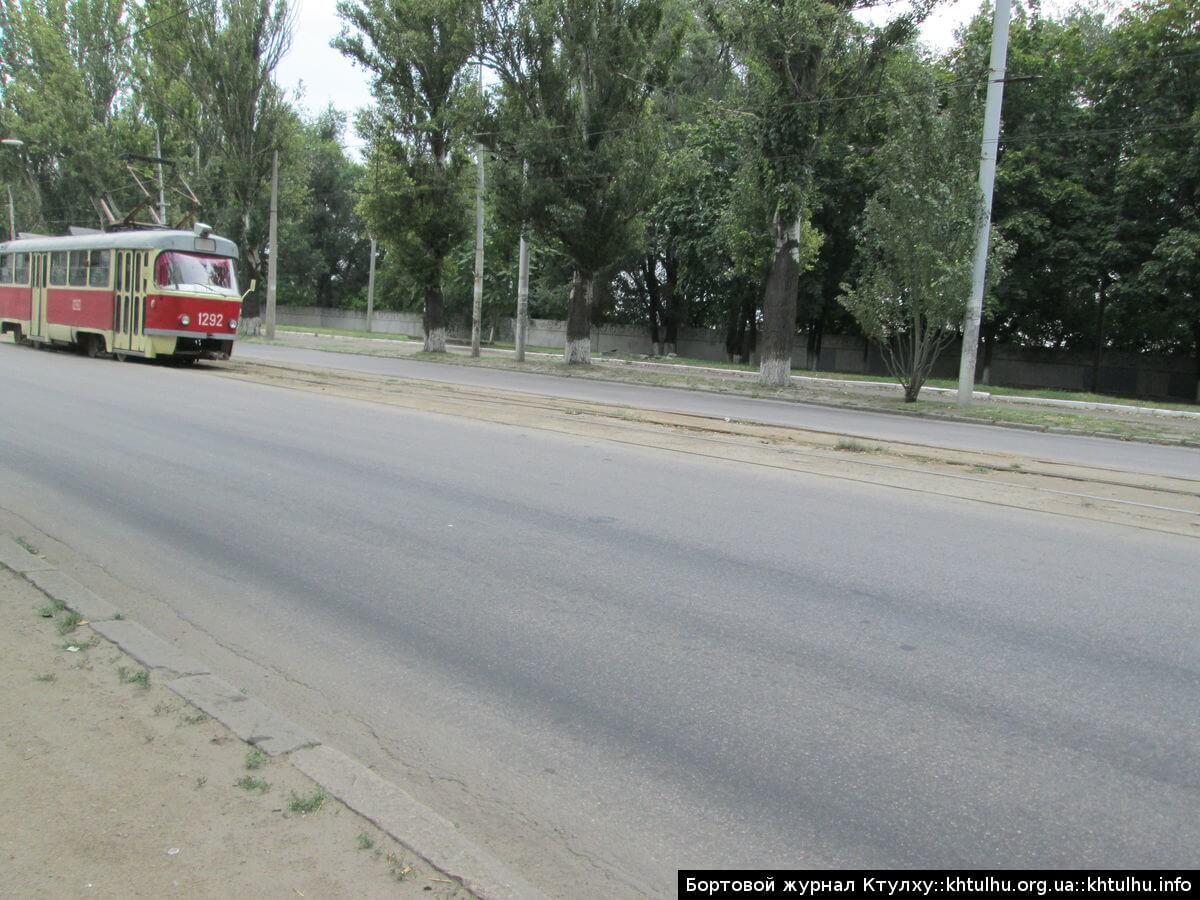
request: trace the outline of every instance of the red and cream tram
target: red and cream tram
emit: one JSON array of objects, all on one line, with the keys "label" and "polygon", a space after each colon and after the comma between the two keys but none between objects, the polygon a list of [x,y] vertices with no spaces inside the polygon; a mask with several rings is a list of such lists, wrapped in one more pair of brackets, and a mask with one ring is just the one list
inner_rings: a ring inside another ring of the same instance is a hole
[{"label": "red and cream tram", "polygon": [[158,229],[101,232],[63,237],[24,236],[0,245],[0,333],[12,333],[16,342],[77,347],[94,357],[108,352],[120,360],[132,356],[190,362],[200,358],[226,359],[232,353],[242,302],[236,279],[237,246],[229,240],[211,234],[207,226],[198,224],[192,232]]}]

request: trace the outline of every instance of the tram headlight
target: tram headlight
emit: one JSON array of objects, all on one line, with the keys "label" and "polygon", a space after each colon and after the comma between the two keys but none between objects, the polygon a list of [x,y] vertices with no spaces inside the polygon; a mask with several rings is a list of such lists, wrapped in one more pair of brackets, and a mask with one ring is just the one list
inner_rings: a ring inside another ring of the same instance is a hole
[{"label": "tram headlight", "polygon": [[181,325],[185,326],[189,326],[191,322],[190,316],[186,314],[180,315],[180,321]]},{"label": "tram headlight", "polygon": [[231,319],[229,322],[229,328],[232,330],[237,330],[239,324],[237,319]]}]

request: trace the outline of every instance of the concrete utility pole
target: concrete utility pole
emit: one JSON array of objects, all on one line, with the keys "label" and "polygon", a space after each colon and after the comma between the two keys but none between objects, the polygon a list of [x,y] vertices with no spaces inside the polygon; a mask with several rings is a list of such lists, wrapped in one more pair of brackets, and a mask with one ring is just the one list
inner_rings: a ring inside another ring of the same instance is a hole
[{"label": "concrete utility pole", "polygon": [[[527,237],[527,229],[523,224],[520,236],[519,247],[519,268],[515,343],[515,357],[518,362],[525,362],[525,348],[528,326],[529,261],[529,251]],[[523,165],[523,175],[527,178],[528,166],[527,160]]]},{"label": "concrete utility pole", "polygon": [[[485,187],[484,146],[481,141],[476,146],[478,171],[476,206],[476,242],[472,315],[471,357],[480,357],[481,322],[482,308],[484,252],[484,191]],[[483,97],[483,66],[480,60],[479,67],[479,78],[480,96]]]},{"label": "concrete utility pole", "polygon": [[[6,185],[6,189],[8,197],[9,217],[9,240],[16,240],[17,234],[15,227],[15,213],[11,185]],[[18,150],[24,146],[24,141],[16,138],[0,138],[0,146],[11,147]]]},{"label": "concrete utility pole", "polygon": [[529,261],[529,250],[527,238],[523,229],[520,239],[519,248],[519,271],[517,305],[517,316],[515,342],[516,360],[520,362],[525,361],[525,349],[528,327]]},{"label": "concrete utility pole", "polygon": [[957,402],[961,406],[968,406],[973,398],[977,355],[990,234],[993,191],[1000,130],[1010,15],[1010,0],[997,0],[995,7],[989,75],[985,109],[979,180],[982,196],[980,215],[977,223],[971,292],[965,317]]},{"label": "concrete utility pole", "polygon": [[270,206],[268,275],[265,331],[267,339],[274,339],[276,332],[276,301],[278,258],[278,150],[273,154],[272,184]]},{"label": "concrete utility pole", "polygon": [[167,225],[167,219],[161,146],[160,133],[156,125],[156,147],[157,169],[159,192],[158,212],[161,225]]},{"label": "concrete utility pole", "polygon": [[368,333],[373,332],[374,296],[375,271],[376,259],[376,249],[377,243],[375,238],[371,236],[367,304],[367,325],[366,329]]}]

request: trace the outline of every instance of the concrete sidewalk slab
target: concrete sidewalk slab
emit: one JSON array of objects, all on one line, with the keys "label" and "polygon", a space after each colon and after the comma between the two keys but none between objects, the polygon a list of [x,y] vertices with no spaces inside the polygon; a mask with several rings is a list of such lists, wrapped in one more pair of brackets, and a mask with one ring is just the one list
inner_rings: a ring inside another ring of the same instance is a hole
[{"label": "concrete sidewalk slab", "polygon": [[500,861],[464,837],[452,823],[355,760],[328,746],[300,751],[291,758],[295,766],[355,812],[369,820],[434,866],[461,881],[466,888],[483,900],[518,898],[522,900],[544,900],[545,895],[511,871]]},{"label": "concrete sidewalk slab", "polygon": [[181,677],[168,683],[167,687],[223,724],[245,741],[258,747],[273,756],[320,744],[314,735],[218,678],[209,674]]},{"label": "concrete sidewalk slab", "polygon": [[25,574],[31,572],[49,570],[55,568],[52,564],[27,550],[10,536],[0,536],[0,563],[18,574]]},{"label": "concrete sidewalk slab", "polygon": [[92,623],[114,619],[119,613],[116,607],[87,588],[68,575],[58,570],[34,570],[27,573],[27,578],[47,595],[59,601]]},{"label": "concrete sidewalk slab", "polygon": [[148,668],[166,670],[179,675],[203,674],[209,672],[208,667],[185,655],[175,647],[137,623],[124,620],[110,620],[90,623],[92,628]]}]

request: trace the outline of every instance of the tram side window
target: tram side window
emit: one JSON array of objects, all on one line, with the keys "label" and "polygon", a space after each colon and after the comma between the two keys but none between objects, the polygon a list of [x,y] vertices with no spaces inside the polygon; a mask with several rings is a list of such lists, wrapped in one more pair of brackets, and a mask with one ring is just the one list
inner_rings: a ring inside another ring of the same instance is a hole
[{"label": "tram side window", "polygon": [[50,278],[50,286],[63,286],[67,285],[67,264],[68,254],[64,251],[51,253]]},{"label": "tram side window", "polygon": [[14,255],[14,274],[13,283],[20,285],[26,285],[29,281],[29,254],[22,253]]},{"label": "tram side window", "polygon": [[107,287],[109,278],[109,264],[111,253],[107,250],[96,250],[91,252],[89,266],[89,286],[94,287]]},{"label": "tram side window", "polygon": [[87,286],[87,255],[86,251],[71,251],[69,255],[69,284],[74,287],[83,287]]},{"label": "tram side window", "polygon": [[0,284],[13,284],[13,254],[4,254],[0,256]]}]

